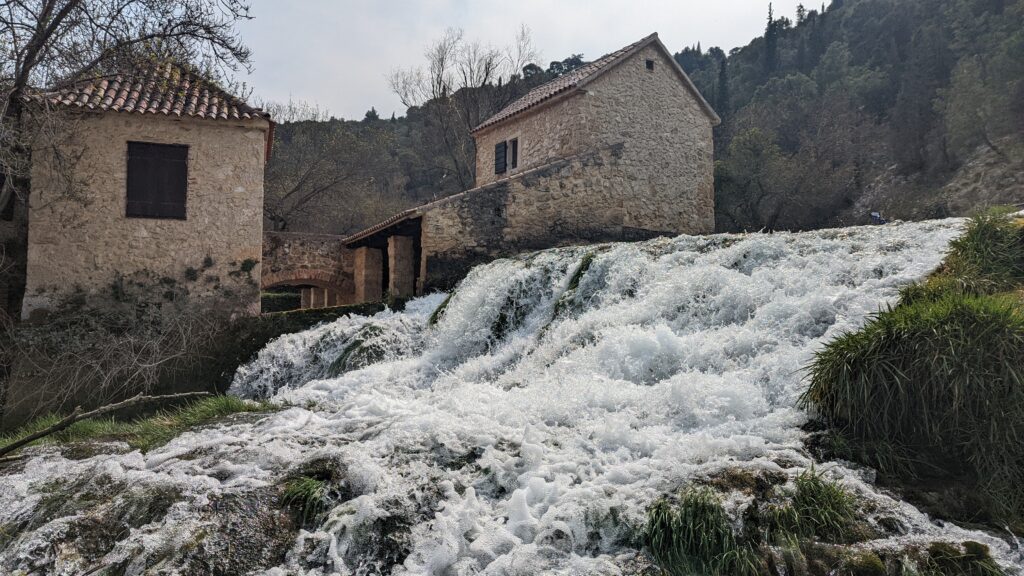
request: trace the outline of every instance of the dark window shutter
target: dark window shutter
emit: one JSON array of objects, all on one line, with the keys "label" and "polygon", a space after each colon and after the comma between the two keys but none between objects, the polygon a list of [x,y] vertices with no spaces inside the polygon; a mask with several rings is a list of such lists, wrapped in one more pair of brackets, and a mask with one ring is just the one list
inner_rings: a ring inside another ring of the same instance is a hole
[{"label": "dark window shutter", "polygon": [[128,142],[127,192],[126,215],[130,217],[172,219],[186,219],[186,214],[188,146],[159,144],[136,142]]},{"label": "dark window shutter", "polygon": [[510,148],[509,152],[510,156],[510,161],[509,163],[511,168],[514,169],[518,167],[518,139],[513,139],[509,142]]},{"label": "dark window shutter", "polygon": [[495,145],[495,174],[504,174],[507,170],[507,142],[501,142]]}]

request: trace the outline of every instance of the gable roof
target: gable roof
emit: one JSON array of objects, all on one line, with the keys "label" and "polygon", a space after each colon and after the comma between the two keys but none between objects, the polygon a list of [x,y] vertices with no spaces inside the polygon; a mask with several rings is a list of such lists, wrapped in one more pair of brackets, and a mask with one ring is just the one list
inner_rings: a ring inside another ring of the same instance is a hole
[{"label": "gable roof", "polygon": [[190,68],[170,62],[162,62],[130,71],[75,81],[50,91],[39,92],[29,96],[30,99],[52,105],[89,110],[226,120],[259,119],[271,120],[269,114],[226,92],[209,79]]},{"label": "gable roof", "polygon": [[667,49],[661,42],[656,32],[640,40],[534,88],[525,95],[505,107],[472,130],[472,134],[502,122],[547,102],[556,97],[576,92],[617,65],[649,45],[655,45],[666,55],[683,84],[694,96],[703,110],[710,118],[715,126],[720,123],[720,119]]}]

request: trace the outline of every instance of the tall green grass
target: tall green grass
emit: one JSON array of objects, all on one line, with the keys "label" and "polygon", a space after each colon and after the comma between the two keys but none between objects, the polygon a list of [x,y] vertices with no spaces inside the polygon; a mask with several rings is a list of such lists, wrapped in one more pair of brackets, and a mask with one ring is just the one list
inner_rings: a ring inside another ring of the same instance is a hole
[{"label": "tall green grass", "polygon": [[644,543],[655,559],[665,571],[673,576],[705,575],[716,576],[739,576],[759,574],[760,561],[753,550],[739,542],[733,532],[727,514],[715,493],[708,489],[693,489],[683,493],[677,503],[664,498],[654,504],[648,512],[648,522],[644,534]]},{"label": "tall green grass", "polygon": [[[272,404],[252,402],[231,396],[215,396],[195,401],[173,409],[163,410],[152,416],[131,421],[121,421],[109,418],[82,420],[61,431],[40,439],[36,443],[57,443],[62,444],[92,441],[124,441],[133,448],[147,451],[164,444],[188,429],[217,421],[233,414],[247,412],[265,412],[274,409]],[[18,439],[56,424],[64,417],[60,415],[48,415],[35,420],[15,432],[0,437],[0,447]]]},{"label": "tall green grass", "polygon": [[839,336],[818,353],[809,368],[810,384],[800,403],[827,423],[886,473],[905,478],[931,477],[968,478],[978,487],[994,517],[1021,519],[1024,510],[1024,432],[1024,310],[1018,290],[1024,275],[1024,230],[1005,213],[989,213],[972,219],[964,236],[953,242],[943,269],[925,283],[904,290],[899,304],[874,316],[861,330]]}]

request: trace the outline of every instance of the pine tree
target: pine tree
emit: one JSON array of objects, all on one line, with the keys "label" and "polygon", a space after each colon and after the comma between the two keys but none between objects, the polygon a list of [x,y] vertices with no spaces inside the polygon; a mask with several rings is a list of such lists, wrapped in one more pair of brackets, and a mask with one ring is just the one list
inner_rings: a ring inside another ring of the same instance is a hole
[{"label": "pine tree", "polygon": [[718,79],[717,95],[715,106],[720,117],[724,119],[730,115],[730,98],[729,79],[727,66],[728,62],[726,58],[721,58]]},{"label": "pine tree", "polygon": [[770,2],[769,6],[768,21],[765,34],[764,70],[766,77],[771,75],[777,70],[778,56],[778,29],[774,17],[772,4]]}]

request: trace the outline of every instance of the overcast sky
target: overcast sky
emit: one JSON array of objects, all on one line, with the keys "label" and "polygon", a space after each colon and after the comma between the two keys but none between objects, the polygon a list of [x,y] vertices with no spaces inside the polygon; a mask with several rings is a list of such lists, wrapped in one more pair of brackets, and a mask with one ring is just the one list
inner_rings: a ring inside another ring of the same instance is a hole
[{"label": "overcast sky", "polygon": [[[372,105],[385,117],[405,111],[389,88],[385,75],[395,68],[422,64],[424,48],[449,27],[462,27],[468,36],[501,47],[511,44],[520,25],[526,23],[541,54],[541,65],[581,52],[588,61],[619,48],[656,31],[667,47],[674,52],[698,42],[705,48],[717,45],[726,50],[745,44],[764,31],[768,0],[510,0],[251,0],[253,20],[241,24],[242,38],[253,51],[254,71],[243,79],[254,89],[255,97],[284,102],[290,97],[317,104],[339,117],[359,120]],[[799,0],[774,0],[775,15],[793,18]]]}]

